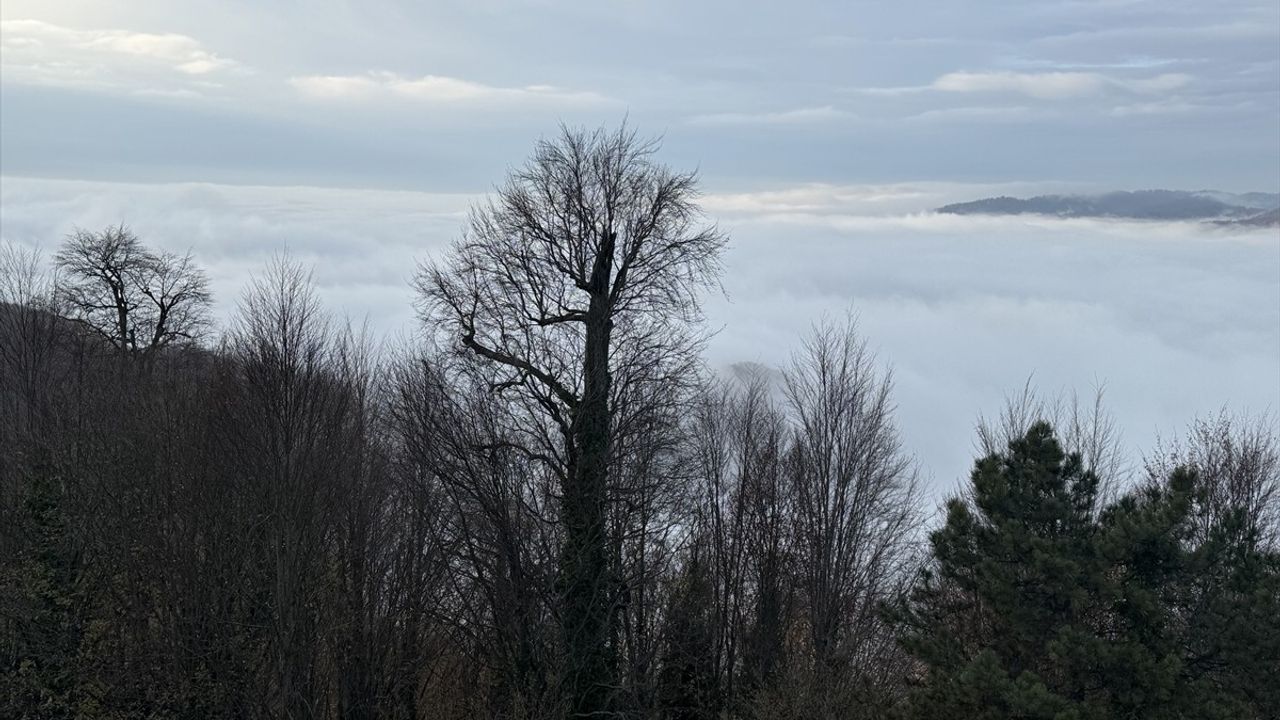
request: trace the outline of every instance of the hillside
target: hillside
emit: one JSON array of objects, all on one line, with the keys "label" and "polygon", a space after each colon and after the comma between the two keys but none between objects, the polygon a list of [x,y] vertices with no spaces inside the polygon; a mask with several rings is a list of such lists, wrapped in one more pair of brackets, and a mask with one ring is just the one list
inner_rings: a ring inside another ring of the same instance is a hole
[{"label": "hillside", "polygon": [[1243,218],[1221,221],[1216,221],[1219,225],[1250,227],[1280,227],[1280,208],[1275,208],[1255,215]]},{"label": "hillside", "polygon": [[1004,196],[946,205],[937,209],[939,213],[964,215],[979,214],[1005,215],[1036,214],[1073,218],[1117,218],[1155,220],[1213,220],[1236,221],[1250,225],[1268,225],[1274,223],[1275,209],[1280,206],[1280,195],[1261,193],[1233,194],[1214,191],[1199,191],[1144,190],[1135,192],[1119,191],[1095,195],[1043,195],[1024,199]]}]

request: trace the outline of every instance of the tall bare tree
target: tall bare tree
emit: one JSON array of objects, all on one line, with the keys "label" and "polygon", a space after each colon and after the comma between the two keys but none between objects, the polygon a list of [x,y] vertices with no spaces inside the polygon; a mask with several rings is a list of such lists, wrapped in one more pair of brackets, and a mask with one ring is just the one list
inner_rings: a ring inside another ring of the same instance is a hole
[{"label": "tall bare tree", "polygon": [[653,159],[657,146],[624,127],[611,131],[562,130],[558,138],[539,142],[530,161],[513,172],[491,200],[473,210],[467,232],[443,263],[423,266],[417,283],[427,314],[445,324],[458,347],[491,363],[494,390],[519,398],[552,429],[529,436],[526,450],[547,461],[560,476],[562,491],[560,517],[565,533],[560,564],[562,626],[570,717],[587,717],[608,711],[617,682],[610,644],[612,616],[618,593],[615,580],[610,578],[606,510],[614,417],[610,405],[616,368],[627,363],[614,352],[631,338],[646,337],[663,346],[680,343],[687,322],[698,318],[698,291],[715,281],[725,237],[714,228],[702,226],[694,173],[675,173]]},{"label": "tall bare tree", "polygon": [[814,704],[802,713],[810,717],[847,716],[849,706],[872,712],[879,694],[896,683],[894,658],[898,653],[892,634],[879,615],[879,605],[908,581],[919,522],[919,487],[913,461],[903,450],[893,415],[890,376],[877,368],[875,358],[851,322],[843,327],[827,324],[817,327],[784,375],[784,390],[795,433],[788,470],[795,515],[794,534],[798,584],[804,592],[815,683]]},{"label": "tall bare tree", "polygon": [[738,379],[715,386],[700,403],[691,433],[702,490],[691,516],[697,530],[694,552],[704,554],[711,587],[709,609],[713,650],[707,672],[713,679],[713,711],[741,712],[749,695],[768,681],[779,666],[787,621],[786,587],[790,585],[785,557],[790,548],[791,518],[783,469],[790,432],[773,398],[768,371],[758,367],[738,368]]},{"label": "tall bare tree", "polygon": [[267,627],[270,679],[261,698],[264,711],[273,716],[292,719],[318,715],[323,698],[318,663],[322,619],[318,613],[329,549],[335,530],[335,504],[340,495],[340,474],[349,457],[343,452],[353,401],[336,380],[335,338],[303,267],[280,257],[245,291],[237,323],[229,340],[232,397],[226,400],[229,411],[221,433],[232,461],[232,471],[247,490],[256,494],[261,513],[259,562],[269,583]]}]

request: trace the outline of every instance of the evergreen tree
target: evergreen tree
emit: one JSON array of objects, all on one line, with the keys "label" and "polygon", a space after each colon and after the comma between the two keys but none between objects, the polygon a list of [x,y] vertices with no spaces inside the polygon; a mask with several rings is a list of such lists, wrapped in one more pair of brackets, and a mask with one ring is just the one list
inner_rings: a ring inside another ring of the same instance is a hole
[{"label": "evergreen tree", "polygon": [[972,496],[948,503],[946,524],[931,537],[935,563],[906,602],[889,612],[902,625],[904,646],[920,661],[924,674],[903,710],[909,717],[1038,718],[1058,720],[1100,718],[1275,718],[1277,697],[1267,677],[1276,670],[1278,628],[1276,560],[1249,538],[1242,513],[1203,540],[1197,539],[1195,511],[1210,491],[1192,470],[1182,469],[1148,483],[1096,512],[1097,479],[1083,468],[1080,457],[1063,453],[1048,424],[1038,423],[1006,450],[979,460],[972,475]]},{"label": "evergreen tree", "polygon": [[922,717],[1001,717],[1056,718],[1069,708],[1080,689],[1067,677],[1056,649],[1064,640],[1080,634],[1088,612],[1087,580],[1095,566],[1091,540],[1094,529],[1091,517],[1098,482],[1076,455],[1065,455],[1046,423],[1034,425],[1025,436],[1010,443],[1007,454],[993,454],[979,461],[972,475],[972,498],[949,501],[945,526],[930,537],[937,568],[923,578],[902,618],[906,623],[905,646],[929,668],[928,683],[912,699],[914,713]]}]

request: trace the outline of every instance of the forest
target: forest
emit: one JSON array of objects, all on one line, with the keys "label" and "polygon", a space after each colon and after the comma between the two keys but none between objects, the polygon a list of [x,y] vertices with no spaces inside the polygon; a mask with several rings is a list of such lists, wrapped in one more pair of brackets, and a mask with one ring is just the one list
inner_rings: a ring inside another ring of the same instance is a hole
[{"label": "forest", "polygon": [[1102,402],[1012,396],[1002,414],[975,422],[973,466],[934,470],[968,480],[937,508],[922,470],[900,437],[890,370],[852,321],[816,318],[785,367],[719,373],[704,363],[700,298],[714,291],[731,238],[700,211],[698,176],[662,165],[658,145],[627,129],[563,130],[540,143],[470,215],[447,255],[421,259],[414,278],[418,322],[411,339],[386,344],[322,306],[307,267],[283,254],[259,271],[226,321],[216,321],[209,278],[196,257],[165,252],[124,225],[76,230],[47,256],[13,245],[0,254],[0,718],[16,718],[754,719],[1004,718],[1047,719],[1280,718],[1280,451],[1274,417],[1230,412],[1186,420],[1185,432],[1131,458]]}]

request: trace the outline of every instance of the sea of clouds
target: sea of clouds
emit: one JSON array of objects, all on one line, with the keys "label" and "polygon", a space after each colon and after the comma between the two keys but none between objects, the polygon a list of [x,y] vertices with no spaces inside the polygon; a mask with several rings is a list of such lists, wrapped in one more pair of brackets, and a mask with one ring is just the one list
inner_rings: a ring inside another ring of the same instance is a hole
[{"label": "sea of clouds", "polygon": [[[875,186],[808,185],[737,192],[709,192],[702,201],[709,217],[731,235],[721,293],[711,293],[704,304],[712,337],[707,359],[721,371],[743,362],[783,365],[813,323],[851,314],[895,380],[898,415],[906,447],[917,456],[935,491],[946,492],[967,474],[973,455],[973,425],[979,413],[997,413],[1005,397],[1031,382],[1047,394],[1105,386],[1108,403],[1137,462],[1159,436],[1173,436],[1194,417],[1223,408],[1256,413],[1280,409],[1280,233],[1275,229],[1226,229],[1200,223],[939,215],[929,209],[951,202],[999,194],[1031,194],[1071,189],[1051,184],[982,185],[910,183]],[[414,328],[410,282],[417,262],[441,254],[461,230],[474,195],[300,187],[258,187],[199,184],[127,184],[4,177],[0,182],[0,240],[53,251],[67,231],[125,223],[150,245],[178,252],[190,250],[211,276],[219,318],[230,318],[245,283],[281,250],[313,268],[315,282],[328,307],[389,337]]]}]

